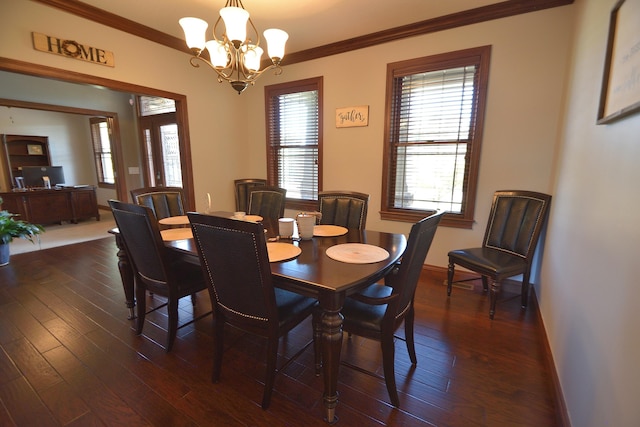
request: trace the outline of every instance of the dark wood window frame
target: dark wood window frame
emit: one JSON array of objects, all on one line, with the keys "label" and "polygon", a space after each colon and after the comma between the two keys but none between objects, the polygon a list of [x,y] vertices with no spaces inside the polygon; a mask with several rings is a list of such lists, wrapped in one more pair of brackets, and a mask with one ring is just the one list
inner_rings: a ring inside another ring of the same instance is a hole
[{"label": "dark wood window frame", "polygon": [[[92,140],[92,145],[96,170],[96,175],[99,188],[115,189],[115,168],[113,167],[115,163],[111,141],[111,136],[109,139],[109,151],[102,150],[103,142],[99,131],[95,129],[95,126],[99,126],[100,123],[106,123],[109,134],[111,135],[113,128],[112,121],[109,117],[93,117],[88,120],[90,120],[90,124]],[[112,167],[112,173],[114,176],[113,182],[105,182],[104,159],[105,157],[109,157]]]},{"label": "dark wood window frame", "polygon": [[[322,162],[323,132],[323,77],[316,77],[307,79],[266,86],[265,93],[266,144],[267,154],[267,178],[270,185],[282,186],[280,178],[281,170],[279,166],[280,159],[278,153],[282,150],[281,140],[279,136],[279,122],[277,98],[284,95],[313,91],[317,91],[317,117],[315,125],[317,128],[315,137],[317,138],[316,153],[314,161],[317,167],[317,185],[315,198],[292,198],[287,193],[286,208],[298,210],[317,210],[317,192],[322,191]],[[296,148],[291,146],[288,148]]]},{"label": "dark wood window frame", "polygon": [[[490,60],[491,46],[484,46],[388,64],[387,71],[387,86],[385,116],[385,131],[381,217],[384,220],[415,222],[431,214],[436,210],[425,210],[395,207],[396,153],[399,146],[399,121],[397,115],[402,98],[400,80],[404,77],[433,71],[446,70],[460,67],[475,66],[476,70],[469,135],[466,144],[465,169],[462,187],[463,191],[460,213],[448,213],[442,220],[441,225],[462,228],[471,228],[474,221],[475,200],[479,168]],[[440,141],[418,141],[423,144],[440,143]]]}]

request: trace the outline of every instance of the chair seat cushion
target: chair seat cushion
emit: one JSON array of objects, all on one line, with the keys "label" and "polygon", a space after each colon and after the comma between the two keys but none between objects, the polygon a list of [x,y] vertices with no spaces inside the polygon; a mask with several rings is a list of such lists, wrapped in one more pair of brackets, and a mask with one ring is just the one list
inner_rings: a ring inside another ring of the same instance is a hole
[{"label": "chair seat cushion", "polygon": [[310,298],[279,288],[274,288],[276,304],[277,305],[279,322],[281,326],[288,322],[294,321],[302,316],[308,315],[316,304],[317,300]]},{"label": "chair seat cushion", "polygon": [[[365,330],[374,333],[380,333],[383,318],[388,304],[376,305],[367,304],[348,297],[345,301],[342,312],[344,319],[343,329],[348,332],[352,331],[359,335]],[[359,293],[370,298],[384,298],[392,294],[392,288],[381,284],[373,284]]]},{"label": "chair seat cushion", "polygon": [[450,251],[448,255],[451,262],[474,271],[480,274],[488,276],[498,280],[524,273],[527,267],[525,259],[519,256],[489,248],[469,248]]}]

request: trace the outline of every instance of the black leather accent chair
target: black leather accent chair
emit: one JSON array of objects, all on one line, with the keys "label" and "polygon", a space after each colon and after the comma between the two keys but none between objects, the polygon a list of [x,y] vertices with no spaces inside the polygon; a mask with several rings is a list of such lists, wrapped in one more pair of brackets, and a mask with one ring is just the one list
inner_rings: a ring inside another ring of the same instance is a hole
[{"label": "black leather accent chair", "polygon": [[259,186],[251,189],[249,193],[249,202],[247,214],[262,216],[265,220],[269,219],[272,223],[277,224],[278,219],[284,216],[286,197],[286,189],[275,186]]},{"label": "black leather accent chair", "polygon": [[[262,408],[267,409],[269,405],[276,372],[277,355],[279,338],[298,325],[310,315],[317,304],[316,300],[286,290],[275,288],[273,284],[264,231],[262,224],[189,212],[188,214],[204,274],[207,281],[212,305],[214,309],[214,349],[212,382],[218,382],[220,378],[224,344],[224,326],[228,324],[253,334],[267,339],[265,384],[263,393]],[[307,347],[311,343],[311,339],[307,345],[277,370],[281,370]]]},{"label": "black leather accent chair", "polygon": [[453,250],[448,253],[449,260],[447,286],[447,294],[451,295],[455,264],[481,275],[484,291],[488,291],[488,278],[492,280],[491,288],[490,319],[494,318],[497,297],[503,280],[522,274],[521,304],[524,309],[528,301],[531,264],[540,235],[548,216],[551,199],[550,195],[529,191],[505,190],[495,192],[482,247]]},{"label": "black leather accent chair", "polygon": [[234,180],[236,211],[241,212],[247,212],[249,204],[249,194],[251,189],[256,187],[265,186],[267,185],[267,180],[265,179],[245,178],[247,179],[238,179]]},{"label": "black leather accent chair", "polygon": [[[439,212],[416,223],[412,226],[405,251],[400,262],[384,280],[384,284],[373,284],[361,292],[347,297],[341,312],[344,318],[342,329],[350,335],[356,335],[379,341],[381,345],[382,353],[384,378],[391,402],[395,407],[399,407],[399,401],[395,379],[395,348],[394,339],[399,337],[394,335],[404,321],[404,337],[412,365],[417,364],[414,340],[414,300],[415,292],[426,257],[444,212]],[[321,360],[321,347],[320,343],[321,325],[320,310],[315,310],[313,321],[316,362]],[[377,374],[351,364],[342,362],[347,366],[379,378]],[[316,364],[316,373],[319,373],[320,364]]]},{"label": "black leather accent chair", "polygon": [[182,298],[190,294],[194,303],[194,294],[207,288],[205,280],[200,267],[184,261],[176,260],[168,251],[163,242],[157,222],[150,207],[110,200],[109,204],[135,274],[137,308],[136,333],[141,334],[143,329],[146,313],[146,291],[168,298],[167,303],[159,306],[149,311],[154,311],[162,307],[167,306],[168,322],[168,327],[166,351],[171,351],[178,329],[194,322],[208,315],[211,311],[202,314],[178,327],[178,302]]},{"label": "black leather accent chair", "polygon": [[[154,214],[157,220],[159,220],[167,217],[185,215],[186,213],[184,206],[185,200],[183,189],[178,187],[145,187],[132,190],[130,192],[132,199],[135,204],[146,206],[150,208]],[[162,228],[169,228],[160,226]]]},{"label": "black leather accent chair", "polygon": [[318,193],[319,205],[319,210],[322,215],[320,220],[320,224],[329,224],[342,226],[347,228],[364,229],[366,225],[369,195],[364,193],[345,191],[324,191]]}]

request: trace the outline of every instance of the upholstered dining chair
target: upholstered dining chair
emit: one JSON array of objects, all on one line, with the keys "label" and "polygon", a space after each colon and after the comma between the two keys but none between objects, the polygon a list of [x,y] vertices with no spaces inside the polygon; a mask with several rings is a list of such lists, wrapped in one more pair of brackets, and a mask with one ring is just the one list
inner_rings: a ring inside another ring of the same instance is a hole
[{"label": "upholstered dining chair", "polygon": [[348,191],[323,191],[318,193],[319,205],[319,210],[322,215],[320,220],[320,224],[329,224],[342,226],[348,228],[364,229],[366,225],[369,195],[363,193]]},{"label": "upholstered dining chair", "polygon": [[267,409],[270,403],[275,374],[298,356],[312,341],[278,369],[276,365],[279,338],[298,325],[310,315],[318,302],[314,299],[281,289],[275,288],[273,284],[264,230],[262,224],[189,212],[188,214],[204,275],[207,281],[212,305],[214,309],[214,345],[212,382],[218,382],[220,378],[224,345],[224,328],[226,324],[230,325],[267,339],[265,384],[263,393],[262,408]]},{"label": "upholstered dining chair", "polygon": [[185,199],[183,189],[178,187],[145,187],[131,190],[130,192],[132,199],[135,204],[146,206],[151,209],[157,220],[172,216],[186,215],[185,206]]},{"label": "upholstered dining chair", "polygon": [[261,216],[265,219],[269,218],[276,223],[278,219],[284,216],[286,197],[286,189],[275,186],[261,186],[250,189],[249,194],[249,203],[247,213],[251,215],[257,215]]},{"label": "upholstered dining chair", "polygon": [[249,194],[251,189],[255,187],[266,186],[267,184],[267,179],[247,178],[244,179],[238,179],[234,180],[236,211],[243,212],[247,212],[249,204]]},{"label": "upholstered dining chair", "polygon": [[521,304],[524,309],[528,301],[531,266],[537,244],[548,215],[551,199],[550,195],[530,191],[506,190],[495,192],[487,225],[481,247],[453,250],[448,253],[449,261],[448,267],[447,292],[451,296],[455,264],[481,275],[484,292],[488,290],[488,279],[491,279],[490,309],[489,316],[494,319],[497,297],[503,280],[522,274]]},{"label": "upholstered dining chair", "polygon": [[180,299],[190,294],[194,303],[194,294],[207,288],[205,280],[200,267],[171,257],[162,240],[158,224],[150,207],[113,200],[109,200],[109,204],[135,274],[137,307],[136,332],[139,336],[142,332],[146,315],[146,291],[168,298],[167,303],[150,310],[150,312],[166,306],[168,317],[168,329],[166,347],[168,353],[172,348],[178,329],[194,322],[208,315],[211,311],[202,314],[178,326],[178,304]]},{"label": "upholstered dining chair", "polygon": [[[381,342],[384,379],[391,402],[395,407],[399,407],[399,401],[395,379],[395,348],[394,339],[399,337],[394,334],[404,321],[404,338],[412,365],[417,364],[414,340],[414,300],[415,292],[426,257],[444,212],[440,212],[421,220],[412,226],[407,242],[407,246],[399,264],[385,277],[384,282],[371,285],[359,293],[347,297],[341,312],[344,318],[342,330],[350,335],[356,335]],[[313,319],[315,359],[321,361],[321,324],[320,311],[315,309]],[[379,378],[377,374],[343,361],[344,365]],[[320,366],[317,362],[316,369]]]}]

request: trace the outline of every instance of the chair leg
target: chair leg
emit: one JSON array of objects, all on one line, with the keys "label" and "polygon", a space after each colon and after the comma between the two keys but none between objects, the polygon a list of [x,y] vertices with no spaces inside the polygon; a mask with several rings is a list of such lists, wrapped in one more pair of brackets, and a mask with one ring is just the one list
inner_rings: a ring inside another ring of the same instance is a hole
[{"label": "chair leg", "polygon": [[488,277],[486,276],[481,276],[483,288],[483,292],[487,292],[489,290]]},{"label": "chair leg", "polygon": [[528,304],[528,299],[530,291],[530,282],[529,284],[530,276],[530,272],[528,269],[523,275],[522,287],[521,292],[521,306],[522,308],[526,308]]},{"label": "chair leg", "polygon": [[265,380],[262,404],[262,409],[265,410],[269,408],[276,371],[278,343],[278,336],[268,338],[267,358]]},{"label": "chair leg", "polygon": [[322,367],[322,327],[321,314],[320,310],[314,310],[312,317],[313,335],[314,360],[315,368],[315,375],[319,377]]},{"label": "chair leg", "polygon": [[394,365],[395,351],[393,331],[389,333],[383,333],[381,342],[383,361],[383,367],[385,382],[391,402],[395,407],[399,407],[399,400],[396,386]]},{"label": "chair leg", "polygon": [[496,306],[497,298],[498,295],[500,290],[501,284],[499,281],[493,280],[491,285],[490,302],[490,311],[489,313],[490,319],[494,319],[495,310]]},{"label": "chair leg", "polygon": [[197,302],[197,295],[198,294],[195,293],[191,294],[191,301],[193,306],[195,306]]},{"label": "chair leg", "polygon": [[136,298],[137,302],[136,306],[137,310],[136,323],[136,334],[139,335],[141,334],[143,329],[146,313],[146,291],[144,286],[138,281],[136,285]]},{"label": "chair leg", "polygon": [[447,295],[450,296],[452,291],[452,286],[454,274],[454,263],[450,260],[448,265],[447,282]]},{"label": "chair leg", "polygon": [[417,359],[415,350],[414,335],[414,320],[415,314],[413,306],[413,302],[410,308],[406,315],[404,321],[405,325],[405,339],[410,360],[413,365],[417,365]]},{"label": "chair leg", "polygon": [[168,335],[167,340],[166,351],[169,352],[172,348],[177,333],[178,319],[178,300],[174,298],[169,298],[167,307],[168,313]]}]

